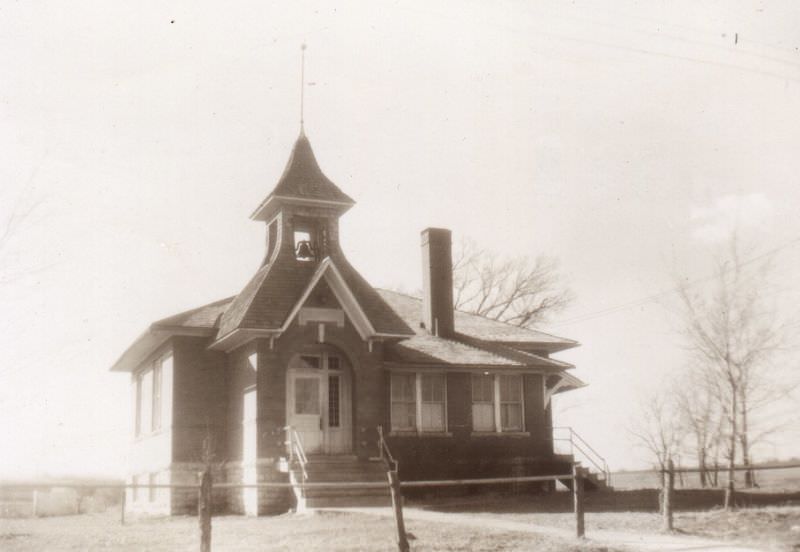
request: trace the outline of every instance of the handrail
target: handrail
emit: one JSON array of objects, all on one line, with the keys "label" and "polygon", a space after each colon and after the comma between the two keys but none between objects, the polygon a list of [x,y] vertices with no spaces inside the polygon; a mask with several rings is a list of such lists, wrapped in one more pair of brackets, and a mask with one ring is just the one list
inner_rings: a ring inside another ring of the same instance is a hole
[{"label": "handrail", "polygon": [[575,449],[603,475],[607,484],[611,486],[611,476],[606,459],[601,455],[582,437],[570,426],[563,426],[561,427],[553,427],[553,431],[563,430],[568,432],[569,438],[553,438],[553,441],[568,441],[570,444],[570,452],[574,457]]},{"label": "handrail", "polygon": [[379,455],[381,459],[386,463],[388,468],[392,471],[398,471],[398,463],[392,455],[386,442],[384,436],[383,427],[379,425],[377,426]]},{"label": "handrail", "polygon": [[309,462],[305,453],[301,438],[293,426],[288,425],[283,428],[286,433],[286,440],[284,444],[287,445],[289,457],[289,461],[292,462],[296,459],[300,467],[304,483],[308,482],[308,475],[306,467]]}]

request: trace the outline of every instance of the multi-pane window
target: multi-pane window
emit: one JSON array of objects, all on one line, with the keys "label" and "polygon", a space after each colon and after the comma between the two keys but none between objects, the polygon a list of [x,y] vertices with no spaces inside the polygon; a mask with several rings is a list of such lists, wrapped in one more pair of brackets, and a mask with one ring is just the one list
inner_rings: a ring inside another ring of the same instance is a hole
[{"label": "multi-pane window", "polygon": [[473,432],[513,432],[524,431],[523,388],[523,380],[521,375],[498,374],[496,375],[485,374],[481,375],[473,375],[471,379],[472,389],[472,412]]},{"label": "multi-pane window", "polygon": [[328,382],[328,427],[340,427],[340,375],[336,374],[337,375],[329,375]]},{"label": "multi-pane window", "polygon": [[416,429],[416,384],[415,386],[416,375],[412,373],[408,374],[404,373],[391,374],[391,421],[393,430],[411,430]]},{"label": "multi-pane window", "polygon": [[445,427],[445,378],[444,374],[421,374],[419,378],[421,390],[421,422],[420,427],[422,431],[444,431]]},{"label": "multi-pane window", "polygon": [[146,434],[152,432],[153,376],[153,369],[149,369],[141,375],[140,402],[139,406],[140,420],[140,434]]},{"label": "multi-pane window", "polygon": [[392,430],[401,431],[441,432],[446,431],[446,377],[443,373],[433,374],[396,373],[391,375],[391,422]]},{"label": "multi-pane window", "polygon": [[162,428],[163,416],[163,397],[164,391],[163,387],[164,371],[165,367],[171,374],[172,356],[157,359],[148,369],[139,373],[135,378],[136,403],[135,430],[136,436],[146,435],[158,431]]},{"label": "multi-pane window", "polygon": [[473,430],[483,432],[492,432],[496,430],[494,411],[495,411],[494,390],[494,377],[491,375],[482,375],[472,375],[472,408]]},{"label": "multi-pane window", "polygon": [[522,417],[522,377],[519,375],[498,375],[499,383],[500,415],[501,431],[522,431],[523,427]]},{"label": "multi-pane window", "polygon": [[161,361],[159,360],[154,365],[152,372],[152,383],[153,387],[152,398],[152,419],[151,430],[155,432],[161,428],[162,380],[162,370]]}]

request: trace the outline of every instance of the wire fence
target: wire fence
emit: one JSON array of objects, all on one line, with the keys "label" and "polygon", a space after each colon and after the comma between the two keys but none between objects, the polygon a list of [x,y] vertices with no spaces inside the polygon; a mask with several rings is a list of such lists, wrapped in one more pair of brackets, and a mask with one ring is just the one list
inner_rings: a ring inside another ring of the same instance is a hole
[{"label": "wire fence", "polygon": [[213,492],[218,490],[253,489],[292,489],[296,491],[307,489],[351,490],[358,489],[386,489],[391,497],[391,505],[395,524],[397,549],[401,552],[408,552],[410,548],[403,513],[403,489],[484,485],[513,484],[560,481],[571,485],[572,489],[575,519],[575,535],[580,538],[585,536],[584,480],[588,474],[583,468],[575,467],[572,473],[554,475],[441,480],[399,481],[397,470],[387,470],[387,482],[271,482],[247,484],[237,483],[214,483],[209,469],[201,473],[197,484],[116,484],[24,483],[0,485],[0,494],[6,495],[10,493],[27,491],[32,493],[32,515],[37,516],[37,494],[51,488],[82,490],[114,490],[120,495],[120,523],[125,524],[127,513],[127,490],[134,492],[164,489],[193,491],[197,493],[197,507],[201,552],[211,552]]}]

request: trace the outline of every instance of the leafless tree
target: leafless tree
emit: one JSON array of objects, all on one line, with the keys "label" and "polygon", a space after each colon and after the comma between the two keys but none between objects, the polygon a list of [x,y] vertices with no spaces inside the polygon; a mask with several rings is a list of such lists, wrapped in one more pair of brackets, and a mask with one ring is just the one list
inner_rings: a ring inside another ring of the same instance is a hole
[{"label": "leafless tree", "polygon": [[713,386],[713,382],[708,381],[705,370],[694,370],[690,367],[682,376],[679,383],[675,387],[675,402],[681,433],[691,440],[691,453],[696,458],[701,487],[706,487],[710,482],[710,468],[712,464],[712,458],[716,462],[717,450],[719,443],[720,411],[716,393]]},{"label": "leafless tree", "polygon": [[769,363],[782,344],[783,327],[776,319],[776,314],[765,301],[765,282],[771,266],[763,256],[746,261],[742,260],[738,239],[734,234],[725,253],[716,259],[715,272],[709,287],[698,289],[685,283],[678,287],[682,305],[683,329],[694,363],[707,379],[709,389],[718,402],[719,410],[725,422],[725,434],[728,465],[728,484],[725,497],[725,505],[727,509],[733,506],[735,464],[737,455],[737,443],[740,447],[744,465],[750,465],[751,430],[751,415],[756,404],[753,400],[753,389],[766,388],[765,383],[770,380]]},{"label": "leafless tree", "polygon": [[551,315],[563,310],[573,299],[573,293],[565,286],[563,277],[560,273],[557,259],[542,255],[536,257],[522,256],[504,259],[492,252],[479,248],[472,240],[461,240],[454,253],[454,305],[456,309],[479,314],[486,317],[522,327],[529,327],[543,322]]},{"label": "leafless tree", "polygon": [[636,416],[632,420],[629,426],[628,431],[639,446],[647,450],[661,471],[665,470],[669,460],[675,460],[682,443],[682,435],[678,409],[670,385],[659,389],[647,395],[640,404]]}]

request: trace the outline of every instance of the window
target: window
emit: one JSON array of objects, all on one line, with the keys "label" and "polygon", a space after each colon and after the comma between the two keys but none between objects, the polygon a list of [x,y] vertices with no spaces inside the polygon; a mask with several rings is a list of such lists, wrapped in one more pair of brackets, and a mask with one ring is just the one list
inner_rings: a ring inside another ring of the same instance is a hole
[{"label": "window", "polygon": [[422,374],[419,379],[421,388],[421,422],[420,426],[422,431],[445,431],[445,378],[444,374]]},{"label": "window", "polygon": [[152,423],[153,371],[149,369],[141,375],[141,399],[139,407],[140,415],[140,426],[141,434],[146,434],[152,431]]},{"label": "window", "polygon": [[416,403],[415,380],[415,374],[391,374],[391,422],[393,430],[411,430],[416,429]]},{"label": "window", "polygon": [[136,437],[140,436],[142,432],[141,423],[141,403],[142,386],[141,375],[136,376],[135,383],[135,411],[135,435]]},{"label": "window", "polygon": [[473,432],[519,432],[524,431],[523,396],[523,381],[521,375],[498,374],[498,375],[482,374],[484,375],[473,375],[471,379],[472,387],[472,412]]},{"label": "window", "polygon": [[328,427],[340,427],[340,375],[329,375],[328,382]]},{"label": "window", "polygon": [[135,404],[136,408],[135,419],[135,435],[138,437],[159,431],[162,427],[164,404],[164,396],[163,382],[165,369],[171,375],[172,357],[168,355],[155,361],[151,367],[135,376]]},{"label": "window", "polygon": [[154,364],[153,371],[152,414],[152,419],[151,430],[154,432],[161,429],[161,405],[162,375],[162,370],[161,361],[159,360]]},{"label": "window", "polygon": [[157,493],[158,489],[152,486],[157,484],[157,474],[151,473],[148,477],[148,483],[150,486],[148,492],[148,498],[150,502],[155,502],[157,497]]},{"label": "window", "polygon": [[472,408],[473,430],[483,432],[492,432],[496,430],[494,412],[495,408],[494,393],[494,377],[491,375],[472,375]]},{"label": "window", "polygon": [[394,431],[446,432],[446,378],[444,374],[395,373],[391,375],[391,426]]},{"label": "window", "polygon": [[295,394],[295,414],[320,415],[319,377],[298,377],[294,380]]},{"label": "window", "polygon": [[522,377],[519,375],[499,375],[500,414],[501,424],[501,431],[523,431],[522,412]]}]

